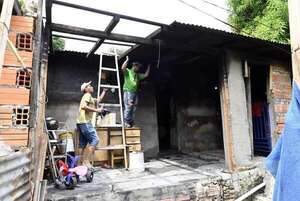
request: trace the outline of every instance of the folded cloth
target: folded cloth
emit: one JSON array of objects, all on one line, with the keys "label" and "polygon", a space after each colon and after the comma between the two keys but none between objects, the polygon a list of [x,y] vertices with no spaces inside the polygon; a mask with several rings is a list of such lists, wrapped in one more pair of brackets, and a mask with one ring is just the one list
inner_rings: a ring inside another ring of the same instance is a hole
[{"label": "folded cloth", "polygon": [[300,92],[299,87],[294,81],[293,86],[292,97],[286,117],[284,130],[278,141],[276,145],[270,154],[266,159],[266,167],[275,178],[276,179],[274,188],[273,197],[273,201],[300,201]]}]

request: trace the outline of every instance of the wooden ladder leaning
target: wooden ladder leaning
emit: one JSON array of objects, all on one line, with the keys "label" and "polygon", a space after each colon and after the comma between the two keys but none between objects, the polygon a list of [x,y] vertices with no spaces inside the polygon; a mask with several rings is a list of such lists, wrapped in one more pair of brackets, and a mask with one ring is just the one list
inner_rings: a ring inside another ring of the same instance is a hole
[{"label": "wooden ladder leaning", "polygon": [[[112,168],[114,165],[114,160],[117,159],[124,159],[124,165],[127,170],[128,166],[128,148],[126,144],[125,129],[124,127],[123,112],[122,100],[121,87],[119,71],[118,60],[118,56],[116,50],[117,49],[114,49],[114,53],[101,53],[100,56],[99,68],[98,83],[97,97],[99,97],[101,90],[101,89],[105,88],[113,90],[116,90],[118,94],[118,99],[117,103],[97,103],[97,107],[100,107],[101,105],[105,108],[106,107],[114,107],[119,109],[120,117],[120,122],[115,124],[116,125],[101,125],[102,128],[107,128],[108,130],[108,145],[103,147],[97,147],[96,150],[107,150],[110,154]],[[106,72],[104,71],[114,73],[116,76],[117,81],[117,85],[103,84],[101,77],[102,76],[102,72]],[[110,138],[113,136],[110,136],[110,129],[121,129],[122,139],[122,144],[111,145],[110,142],[111,142]],[[103,66],[103,61],[104,55],[111,56],[113,56],[115,65],[112,67]],[[123,155],[122,157],[113,155],[115,150],[123,150]]]}]

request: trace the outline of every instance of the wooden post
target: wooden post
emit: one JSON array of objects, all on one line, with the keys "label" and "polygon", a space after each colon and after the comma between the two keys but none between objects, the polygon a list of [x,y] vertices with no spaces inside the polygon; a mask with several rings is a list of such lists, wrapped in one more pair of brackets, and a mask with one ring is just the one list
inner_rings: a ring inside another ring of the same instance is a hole
[{"label": "wooden post", "polygon": [[290,0],[288,1],[289,7],[289,14],[290,34],[291,46],[292,56],[292,60],[293,78],[294,80],[297,84],[299,88],[300,86],[300,1],[298,0]]},{"label": "wooden post", "polygon": [[2,6],[1,14],[0,19],[0,76],[1,78],[2,67],[4,62],[4,58],[6,47],[6,46],[10,24],[12,13],[14,2],[13,0],[4,0]]}]

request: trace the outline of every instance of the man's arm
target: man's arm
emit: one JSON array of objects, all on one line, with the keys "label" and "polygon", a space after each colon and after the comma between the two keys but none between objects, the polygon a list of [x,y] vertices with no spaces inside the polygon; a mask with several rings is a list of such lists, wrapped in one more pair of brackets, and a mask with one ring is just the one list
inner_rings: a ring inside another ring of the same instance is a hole
[{"label": "man's arm", "polygon": [[104,88],[100,96],[98,97],[97,102],[102,102],[102,101],[106,94],[108,90],[108,89],[105,88],[105,90]]},{"label": "man's arm", "polygon": [[121,70],[122,68],[123,73],[124,72],[126,71],[129,59],[128,55],[126,58],[126,59],[122,65]]},{"label": "man's arm", "polygon": [[151,63],[150,65],[149,63],[146,71],[144,75],[144,78],[147,78],[150,74]]},{"label": "man's arm", "polygon": [[101,109],[97,109],[92,107],[86,106],[82,106],[84,107],[80,108],[88,112],[99,112],[97,113],[101,112],[102,109],[100,108]]}]

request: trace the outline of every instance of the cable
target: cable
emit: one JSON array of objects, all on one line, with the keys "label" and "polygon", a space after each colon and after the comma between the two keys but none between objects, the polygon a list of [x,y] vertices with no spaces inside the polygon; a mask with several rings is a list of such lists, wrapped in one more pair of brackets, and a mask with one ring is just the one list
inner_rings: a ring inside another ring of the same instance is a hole
[{"label": "cable", "polygon": [[[241,30],[233,25],[229,24],[229,23],[222,20],[218,18],[213,15],[202,10],[197,7],[182,0],[176,0],[198,11],[199,12],[200,12],[226,25],[229,26],[239,32],[242,33],[247,36],[253,37],[257,38],[254,36],[250,34],[252,33],[249,33],[243,30]],[[290,55],[291,53],[291,52],[284,49],[275,45],[270,43],[265,43],[272,47],[274,47]],[[269,40],[268,42],[270,42]]]},{"label": "cable", "polygon": [[[200,0],[203,2],[211,5],[226,11],[229,12],[234,15],[239,16],[239,15],[231,10],[218,5],[210,2],[206,0]],[[272,27],[261,22],[257,21],[257,23],[262,25],[268,28],[272,29],[274,27]],[[244,18],[248,20],[253,20],[249,17],[247,17],[243,16]]]},{"label": "cable", "polygon": [[158,55],[157,66],[158,70],[160,65],[161,51],[161,42],[159,39],[158,44]]}]

